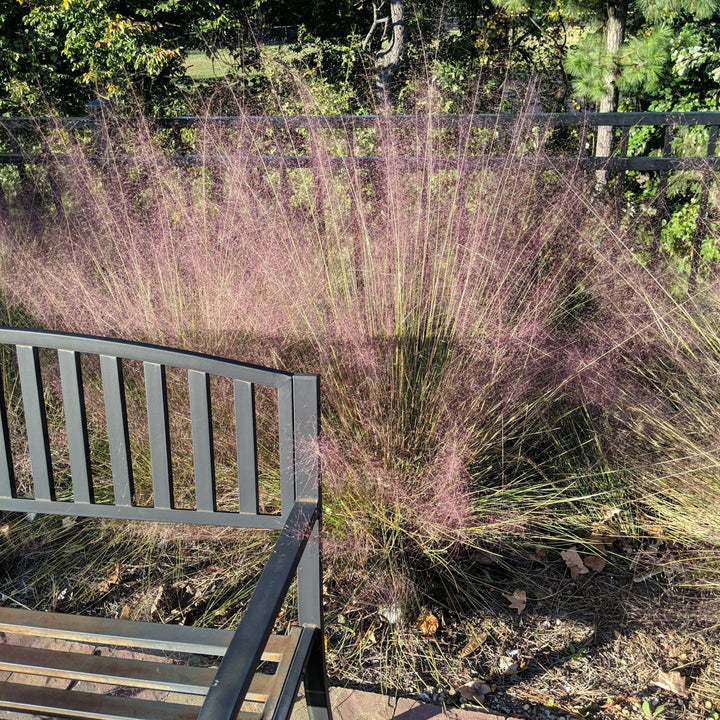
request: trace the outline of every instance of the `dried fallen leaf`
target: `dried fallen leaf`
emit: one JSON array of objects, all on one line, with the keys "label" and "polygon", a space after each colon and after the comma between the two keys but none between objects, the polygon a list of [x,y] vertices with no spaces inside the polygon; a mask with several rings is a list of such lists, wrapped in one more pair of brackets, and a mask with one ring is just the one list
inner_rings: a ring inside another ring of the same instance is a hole
[{"label": "dried fallen leaf", "polygon": [[120,568],[120,562],[116,560],[113,572],[104,580],[100,582],[97,588],[100,593],[107,593],[111,587],[120,583],[122,579]]},{"label": "dried fallen leaf", "polygon": [[575,545],[568,550],[560,553],[570,571],[572,577],[575,581],[579,575],[589,573],[588,569],[584,564],[580,556],[577,551]]},{"label": "dried fallen leaf", "polygon": [[131,615],[131,611],[129,605],[125,604],[122,609],[119,615],[119,618],[125,620],[129,620]]},{"label": "dried fallen leaf", "polygon": [[487,639],[487,633],[482,632],[477,635],[473,635],[473,636],[467,643],[460,652],[460,656],[463,658],[467,657],[476,651]]},{"label": "dried fallen leaf", "polygon": [[664,672],[660,671],[657,678],[651,684],[681,697],[687,697],[686,688],[686,678],[677,671]]},{"label": "dried fallen leaf", "polygon": [[499,660],[499,668],[502,673],[508,676],[513,676],[517,674],[519,669],[519,664],[510,657],[506,656],[501,656]]},{"label": "dried fallen leaf", "polygon": [[152,604],[150,613],[152,617],[155,613],[159,614],[159,604],[161,600],[164,593],[164,586],[160,585],[157,590],[155,597]]},{"label": "dried fallen leaf", "polygon": [[476,680],[475,682],[464,685],[456,689],[456,692],[460,694],[465,700],[483,702],[486,695],[492,692],[492,688],[483,680]]},{"label": "dried fallen leaf", "polygon": [[377,640],[374,632],[374,628],[375,627],[371,626],[364,635],[363,640],[366,644],[373,645],[377,643]]},{"label": "dried fallen leaf", "polygon": [[614,517],[622,512],[620,508],[607,508],[606,506],[603,516],[601,520],[602,523],[606,523],[610,521]]},{"label": "dried fallen leaf", "polygon": [[392,625],[399,624],[403,618],[403,607],[398,603],[394,603],[392,604],[378,607],[378,614],[390,624]]},{"label": "dried fallen leaf", "polygon": [[546,548],[536,547],[535,552],[531,553],[530,557],[533,561],[541,563],[545,563],[548,559],[548,553]]},{"label": "dried fallen leaf", "polygon": [[422,636],[431,636],[435,634],[439,626],[439,622],[436,616],[431,613],[424,613],[417,618],[416,622],[416,626]]},{"label": "dried fallen leaf", "polygon": [[606,548],[612,546],[616,539],[618,539],[616,535],[607,534],[610,532],[602,528],[598,529],[594,529],[588,540],[594,546],[601,550]]},{"label": "dried fallen leaf", "polygon": [[606,561],[602,557],[594,555],[590,555],[583,558],[583,562],[586,567],[596,572],[600,572],[604,569],[606,565]]},{"label": "dried fallen leaf", "polygon": [[503,596],[510,601],[510,609],[517,609],[519,615],[526,608],[527,596],[525,591],[521,589],[516,589],[512,595],[503,593]]}]

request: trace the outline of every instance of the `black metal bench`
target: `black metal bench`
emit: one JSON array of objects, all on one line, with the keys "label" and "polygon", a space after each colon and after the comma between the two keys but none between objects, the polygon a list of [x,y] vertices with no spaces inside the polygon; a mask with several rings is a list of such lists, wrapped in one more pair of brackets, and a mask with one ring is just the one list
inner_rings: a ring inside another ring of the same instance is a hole
[{"label": "black metal bench", "polygon": [[[216,357],[115,340],[40,331],[0,328],[0,451],[0,511],[280,530],[279,536],[238,626],[234,631],[36,611],[0,606],[0,670],[30,678],[28,682],[0,681],[0,717],[3,709],[58,717],[165,720],[223,720],[289,717],[302,680],[311,720],[330,720],[322,615],[322,583],[319,538],[321,505],[318,465],[313,448],[319,425],[319,387],[316,375],[293,374]],[[209,377],[218,376],[231,383],[237,457],[237,493],[232,511],[218,508]],[[195,508],[181,507],[174,501],[173,455],[165,368],[181,368],[189,397]],[[281,506],[278,512],[265,512],[259,503],[255,387],[273,388],[277,410],[276,432]],[[128,365],[144,387],[152,480],[151,500],[136,502],[124,371]],[[86,406],[88,374],[91,367],[102,390],[111,476],[101,502],[96,499],[97,479],[93,477]],[[48,422],[45,398],[52,376],[56,394],[62,397],[63,434],[69,471],[54,467],[50,440],[55,423]],[[298,620],[285,635],[272,635],[274,623],[296,576]],[[216,667],[156,662],[158,651],[222,657]],[[54,651],[52,640],[35,648],[21,639],[28,636],[90,644],[90,652]],[[18,435],[30,458],[32,481],[30,485],[19,477]],[[137,698],[138,688],[180,693],[180,702]],[[47,687],[37,676],[61,678],[84,689]],[[92,651],[95,645],[131,649],[118,657]],[[119,687],[120,691],[89,692],[97,683]],[[9,426],[9,417],[24,417],[24,428]],[[8,411],[9,401],[22,404],[22,414]]]}]

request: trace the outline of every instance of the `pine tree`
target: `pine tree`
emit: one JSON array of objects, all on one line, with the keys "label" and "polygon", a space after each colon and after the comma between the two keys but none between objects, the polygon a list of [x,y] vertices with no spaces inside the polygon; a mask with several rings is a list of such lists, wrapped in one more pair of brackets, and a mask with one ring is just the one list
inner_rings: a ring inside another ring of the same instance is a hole
[{"label": "pine tree", "polygon": [[[620,91],[627,95],[652,94],[660,89],[670,58],[670,49],[673,36],[671,19],[681,13],[698,20],[710,17],[720,6],[720,0],[608,0],[604,4],[596,2],[578,4],[578,9],[589,14],[592,21],[580,41],[567,55],[566,67],[574,79],[574,89],[578,95],[596,103],[599,112],[617,112]],[[612,148],[612,127],[600,127],[598,133],[595,155],[605,157],[610,155]]]}]

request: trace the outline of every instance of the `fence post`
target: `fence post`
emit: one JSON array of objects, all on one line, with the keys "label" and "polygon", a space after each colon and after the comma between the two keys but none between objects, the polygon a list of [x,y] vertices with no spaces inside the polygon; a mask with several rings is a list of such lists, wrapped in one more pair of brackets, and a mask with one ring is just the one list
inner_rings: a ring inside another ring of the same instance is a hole
[{"label": "fence post", "polygon": [[[666,203],[669,174],[669,170],[661,170],[659,173],[660,180],[658,194],[657,206],[653,239],[651,249],[651,254],[650,261],[651,267],[657,263],[659,252],[662,228],[663,223],[665,219],[667,211]],[[663,158],[670,156],[672,144],[674,127],[672,124],[667,124],[665,132],[663,150]]]},{"label": "fence post", "polygon": [[92,142],[96,159],[99,163],[104,165],[109,159],[110,149],[109,121],[114,109],[114,104],[111,100],[101,99],[88,102],[86,106],[86,110],[92,134]]},{"label": "fence post", "polygon": [[[688,291],[691,295],[696,290],[697,276],[702,246],[703,238],[707,230],[707,224],[706,219],[709,196],[709,187],[711,179],[711,173],[708,168],[703,172],[701,197],[694,232],[691,253],[691,262],[690,273],[688,283]],[[711,126],[709,133],[708,147],[706,155],[709,158],[714,157],[716,151],[718,132],[718,126]]]}]

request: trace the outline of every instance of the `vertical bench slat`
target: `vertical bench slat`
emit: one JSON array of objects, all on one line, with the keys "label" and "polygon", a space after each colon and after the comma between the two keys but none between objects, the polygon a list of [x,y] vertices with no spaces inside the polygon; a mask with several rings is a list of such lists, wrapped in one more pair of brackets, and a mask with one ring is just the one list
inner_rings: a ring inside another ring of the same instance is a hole
[{"label": "vertical bench slat", "polygon": [[32,467],[35,498],[43,500],[55,500],[55,494],[45,407],[43,393],[38,349],[34,347],[17,345],[18,367],[21,385],[28,441]]},{"label": "vertical bench slat", "polygon": [[115,504],[122,506],[131,506],[134,493],[125,393],[121,360],[113,356],[101,355],[100,359],[109,446],[111,461],[115,499]]},{"label": "vertical bench slat", "polygon": [[93,503],[94,499],[90,462],[90,457],[81,367],[79,355],[75,351],[59,350],[58,355],[68,444],[73,487],[73,497],[76,502]]},{"label": "vertical bench slat", "polygon": [[197,509],[203,511],[216,511],[214,454],[210,397],[210,381],[207,373],[194,370],[188,371],[195,481]]},{"label": "vertical bench slat", "polygon": [[237,461],[239,512],[257,513],[259,509],[258,496],[257,473],[256,432],[255,421],[255,397],[254,388],[251,383],[233,380],[234,392]]},{"label": "vertical bench slat", "polygon": [[159,363],[143,362],[144,371],[147,412],[153,486],[154,507],[171,509],[174,503],[172,477],[171,454],[165,367]]},{"label": "vertical bench slat", "polygon": [[8,419],[4,393],[4,389],[2,373],[0,371],[0,497],[7,498],[12,498],[16,497],[16,490],[14,469],[11,450]]},{"label": "vertical bench slat", "polygon": [[294,485],[295,465],[293,442],[293,390],[292,381],[278,387],[279,447],[281,493],[282,515],[286,516],[295,501],[295,489]]}]

